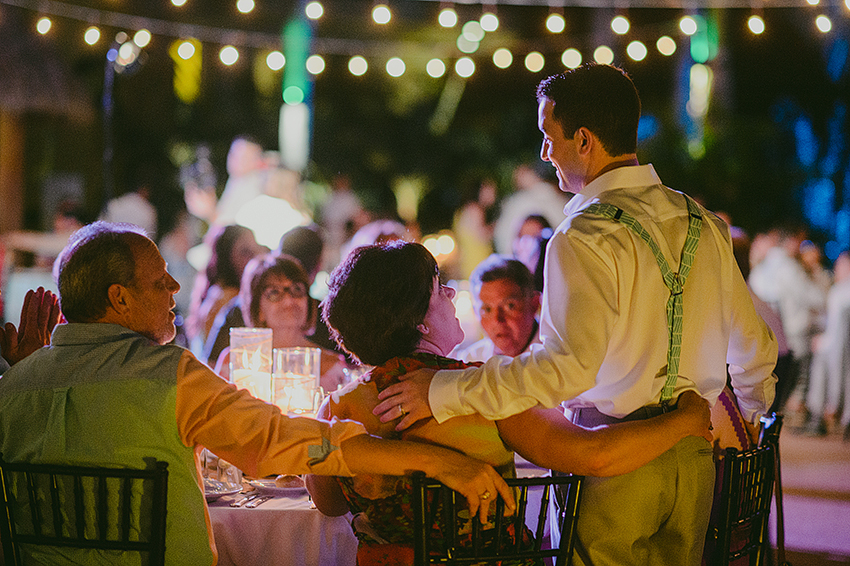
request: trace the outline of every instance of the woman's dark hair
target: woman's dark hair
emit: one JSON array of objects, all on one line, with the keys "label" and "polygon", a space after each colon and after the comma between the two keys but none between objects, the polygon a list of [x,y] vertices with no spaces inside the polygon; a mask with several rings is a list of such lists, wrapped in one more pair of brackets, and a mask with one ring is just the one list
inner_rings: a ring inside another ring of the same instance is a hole
[{"label": "woman's dark hair", "polygon": [[99,221],[81,228],[71,236],[68,244],[57,258],[55,270],[63,316],[70,322],[95,322],[105,314],[110,305],[108,294],[109,287],[114,284],[132,288],[135,280],[135,251],[138,246],[153,244],[139,227],[127,224],[116,224]]},{"label": "woman's dark hair", "polygon": [[241,275],[231,261],[232,251],[238,239],[246,233],[253,234],[248,228],[237,225],[229,225],[219,229],[213,236],[212,254],[206,269],[206,277],[209,286],[217,284],[221,287],[239,288]]},{"label": "woman's dark hair", "polygon": [[416,326],[422,323],[428,310],[435,277],[439,272],[436,261],[429,251],[421,244],[402,241],[392,241],[382,244],[359,247],[350,252],[330,276],[329,292],[322,304],[322,318],[331,330],[331,335],[342,348],[366,364],[377,366],[394,357],[407,355],[414,351],[422,335]]},{"label": "woman's dark hair", "polygon": [[[244,321],[250,326],[254,327],[259,326],[260,310],[260,299],[267,286],[270,276],[283,276],[294,284],[302,284],[309,293],[310,284],[306,273],[298,260],[288,255],[271,253],[253,258],[245,267],[240,288],[240,300]],[[307,319],[303,328],[305,333],[313,328],[316,320],[317,308],[315,301],[308,294],[306,298],[308,305]]]}]

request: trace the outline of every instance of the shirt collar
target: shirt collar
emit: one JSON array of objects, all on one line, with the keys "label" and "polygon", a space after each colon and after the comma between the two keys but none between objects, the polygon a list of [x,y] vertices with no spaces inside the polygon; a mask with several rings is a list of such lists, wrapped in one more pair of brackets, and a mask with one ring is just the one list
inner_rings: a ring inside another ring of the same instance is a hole
[{"label": "shirt collar", "polygon": [[607,190],[635,187],[641,187],[662,184],[651,163],[644,165],[618,167],[601,175],[585,186],[581,192],[574,195],[565,208],[568,217],[582,209],[592,200]]},{"label": "shirt collar", "polygon": [[129,338],[143,338],[143,336],[121,325],[106,323],[64,323],[56,326],[52,334],[51,345],[58,346],[81,344],[99,344],[107,342],[113,342]]}]

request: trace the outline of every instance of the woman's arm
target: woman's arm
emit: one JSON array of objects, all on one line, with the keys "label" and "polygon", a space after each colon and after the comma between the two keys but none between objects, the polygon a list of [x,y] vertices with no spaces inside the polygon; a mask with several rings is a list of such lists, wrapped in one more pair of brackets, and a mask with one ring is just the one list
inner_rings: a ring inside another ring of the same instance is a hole
[{"label": "woman's arm", "polygon": [[[307,474],[304,479],[308,490],[314,503],[319,511],[325,515],[333,517],[343,515],[349,511],[349,506],[335,477]],[[327,420],[331,419],[330,398],[326,398],[317,414],[318,418]]]},{"label": "woman's arm", "polygon": [[695,393],[689,391],[680,396],[676,410],[647,420],[626,422],[590,430],[571,424],[558,409],[544,409],[539,406],[497,422],[501,437],[507,445],[529,461],[541,467],[577,474],[602,477],[624,474],[643,466],[672,447],[680,440],[691,435],[702,436],[711,442],[709,405]]}]

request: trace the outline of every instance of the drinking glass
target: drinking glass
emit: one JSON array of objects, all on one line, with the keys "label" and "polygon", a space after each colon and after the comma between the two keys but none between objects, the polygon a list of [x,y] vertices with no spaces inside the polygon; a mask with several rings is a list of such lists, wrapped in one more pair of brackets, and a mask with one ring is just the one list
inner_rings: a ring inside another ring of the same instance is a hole
[{"label": "drinking glass", "polygon": [[317,348],[294,347],[274,349],[274,365],[272,379],[272,402],[279,406],[282,412],[289,414],[308,416],[315,416],[321,403],[323,393],[319,384],[321,364],[321,350]]},{"label": "drinking glass", "polygon": [[272,329],[266,328],[257,328],[235,327],[230,329],[230,381],[239,387],[249,390],[254,396],[268,402],[272,401],[271,388],[272,358]]}]

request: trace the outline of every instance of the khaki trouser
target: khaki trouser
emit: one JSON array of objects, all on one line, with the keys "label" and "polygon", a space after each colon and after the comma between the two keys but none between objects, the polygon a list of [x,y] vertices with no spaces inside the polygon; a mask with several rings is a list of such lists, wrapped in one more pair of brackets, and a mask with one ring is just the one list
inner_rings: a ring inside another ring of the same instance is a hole
[{"label": "khaki trouser", "polygon": [[585,478],[577,529],[577,536],[573,564],[579,566],[674,565],[700,565],[712,502],[715,468],[710,444],[704,438],[691,436],[682,440],[675,446],[645,466],[628,474],[610,478]]}]

